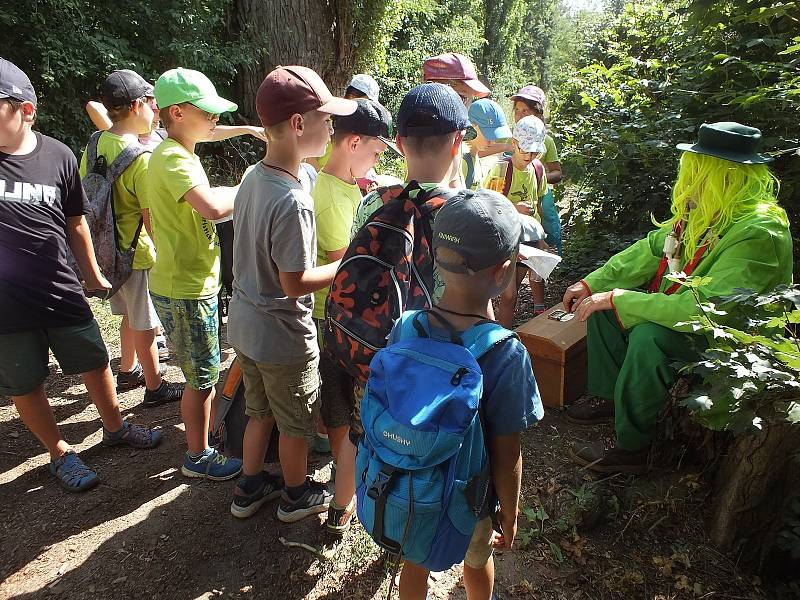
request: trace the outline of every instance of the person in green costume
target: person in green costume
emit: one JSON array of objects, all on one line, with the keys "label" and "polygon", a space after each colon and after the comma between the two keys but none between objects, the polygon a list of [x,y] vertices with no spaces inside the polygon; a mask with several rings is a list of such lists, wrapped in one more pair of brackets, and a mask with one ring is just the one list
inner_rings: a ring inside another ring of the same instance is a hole
[{"label": "person in green costume", "polygon": [[563,298],[564,308],[588,325],[588,389],[590,401],[573,405],[566,411],[569,421],[590,424],[614,418],[617,446],[606,451],[594,444],[573,447],[570,455],[577,462],[597,472],[641,473],[646,470],[648,452],[660,411],[665,407],[676,376],[674,362],[697,359],[706,338],[689,333],[689,327],[680,325],[698,313],[694,297],[687,289],[666,279],[665,274],[680,273],[711,278],[698,291],[703,302],[729,294],[737,287],[763,292],[792,281],[792,240],[785,211],[777,203],[778,182],[765,165],[773,159],[758,153],[762,135],[758,129],[731,122],[701,125],[697,144],[678,144],[678,149],[683,151],[672,195],[671,218],[641,240],[609,259],[607,263],[567,289]]}]

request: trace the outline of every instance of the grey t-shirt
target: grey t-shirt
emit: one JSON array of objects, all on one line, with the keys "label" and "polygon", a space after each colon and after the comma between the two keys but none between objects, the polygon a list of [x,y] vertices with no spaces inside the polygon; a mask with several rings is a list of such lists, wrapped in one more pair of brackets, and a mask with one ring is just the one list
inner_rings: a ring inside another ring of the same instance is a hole
[{"label": "grey t-shirt", "polygon": [[297,298],[288,298],[280,285],[279,272],[300,272],[314,267],[316,259],[316,238],[313,199],[299,184],[279,176],[259,162],[243,180],[236,197],[233,215],[234,237],[233,292],[229,307],[228,338],[230,344],[253,360],[277,364],[294,364],[303,362],[317,354],[316,330],[312,321],[313,294]]}]

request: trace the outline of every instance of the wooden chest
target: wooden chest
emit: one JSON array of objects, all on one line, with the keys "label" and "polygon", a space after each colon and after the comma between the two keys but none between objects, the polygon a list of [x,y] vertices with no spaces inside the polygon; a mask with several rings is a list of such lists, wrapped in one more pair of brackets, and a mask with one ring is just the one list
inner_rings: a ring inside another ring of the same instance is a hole
[{"label": "wooden chest", "polygon": [[519,327],[516,331],[531,356],[534,373],[544,406],[560,408],[574,401],[586,391],[587,371],[586,322],[582,323],[575,318],[567,321],[560,321],[549,318],[550,313],[564,308],[560,303]]}]

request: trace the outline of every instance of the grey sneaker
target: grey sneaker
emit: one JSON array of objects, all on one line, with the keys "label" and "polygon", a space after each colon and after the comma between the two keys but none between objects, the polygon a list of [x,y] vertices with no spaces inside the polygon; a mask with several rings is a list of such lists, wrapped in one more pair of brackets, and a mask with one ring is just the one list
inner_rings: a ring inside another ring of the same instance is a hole
[{"label": "grey sneaker", "polygon": [[181,383],[173,383],[162,380],[161,386],[155,390],[146,389],[143,402],[144,406],[148,407],[152,407],[167,403],[178,401],[181,399],[184,391],[185,384]]},{"label": "grey sneaker", "polygon": [[230,508],[232,515],[238,518],[246,518],[251,516],[257,512],[263,504],[280,496],[284,485],[284,480],[280,477],[274,476],[270,474],[265,474],[261,485],[256,491],[251,494],[246,494],[242,488],[242,481],[238,483],[234,498]]},{"label": "grey sneaker", "polygon": [[285,488],[282,492],[277,514],[279,520],[283,522],[290,523],[296,522],[306,517],[324,512],[326,512],[333,496],[327,489],[326,484],[315,481],[309,478],[307,481],[307,486],[304,493],[296,500],[292,500],[288,494]]},{"label": "grey sneaker", "polygon": [[137,364],[133,370],[129,372],[119,371],[117,375],[117,391],[119,392],[131,390],[145,385],[145,380],[143,370],[141,364]]},{"label": "grey sneaker", "polygon": [[166,340],[163,336],[157,336],[156,340],[159,362],[167,362],[171,357],[170,351],[167,345]]}]

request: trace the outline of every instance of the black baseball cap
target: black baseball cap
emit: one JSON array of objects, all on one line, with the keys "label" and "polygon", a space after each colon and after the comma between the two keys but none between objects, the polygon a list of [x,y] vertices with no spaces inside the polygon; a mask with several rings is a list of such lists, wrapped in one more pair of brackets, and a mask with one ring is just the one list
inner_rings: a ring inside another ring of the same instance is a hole
[{"label": "black baseball cap", "polygon": [[370,99],[361,98],[355,100],[358,106],[354,112],[348,115],[334,117],[333,124],[334,130],[351,132],[356,134],[378,138],[399,155],[399,151],[392,140],[392,118],[388,110],[378,102]]},{"label": "black baseball cap", "polygon": [[140,98],[154,95],[154,88],[136,72],[128,69],[114,70],[106,79],[102,85],[101,90],[101,94],[102,102],[106,108],[114,108],[128,105]]},{"label": "black baseball cap", "polygon": [[408,92],[402,101],[398,112],[397,123],[398,134],[403,137],[421,137],[441,135],[467,129],[470,125],[466,107],[456,92],[449,86],[439,83],[426,83],[417,86]]},{"label": "black baseball cap", "polygon": [[37,97],[35,91],[31,82],[27,75],[13,63],[0,57],[0,99],[7,98],[20,101],[27,101],[37,105]]},{"label": "black baseball cap", "polygon": [[[505,196],[490,190],[480,189],[475,191],[469,190],[462,190],[446,202],[438,211],[433,226],[433,249],[437,266],[444,270],[457,273],[472,274],[497,264],[510,256],[518,249],[522,235],[522,224],[516,208]],[[460,263],[442,262],[436,254],[438,248],[447,248],[458,254],[464,260]]]}]

